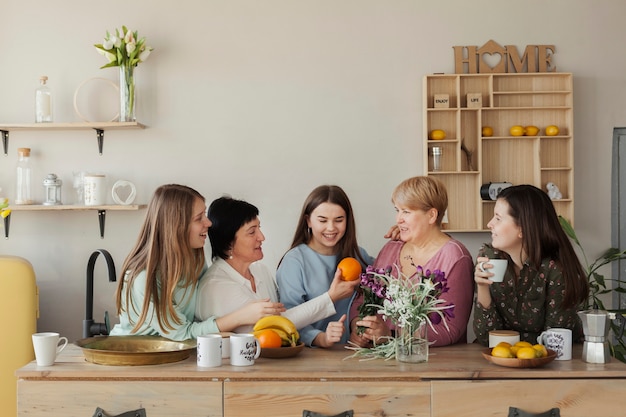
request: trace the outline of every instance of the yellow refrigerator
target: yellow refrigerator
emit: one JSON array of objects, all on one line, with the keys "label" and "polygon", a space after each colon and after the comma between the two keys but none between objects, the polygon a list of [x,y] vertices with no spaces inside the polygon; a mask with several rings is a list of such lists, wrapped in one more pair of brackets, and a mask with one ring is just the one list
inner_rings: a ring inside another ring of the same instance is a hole
[{"label": "yellow refrigerator", "polygon": [[38,291],[34,271],[30,262],[20,257],[0,255],[0,292],[3,296],[3,300],[0,304],[0,335],[2,335],[2,353],[0,357],[0,410],[2,410],[2,416],[13,417],[17,416],[17,379],[14,372],[34,359],[34,353],[31,336],[36,330],[38,314]]}]

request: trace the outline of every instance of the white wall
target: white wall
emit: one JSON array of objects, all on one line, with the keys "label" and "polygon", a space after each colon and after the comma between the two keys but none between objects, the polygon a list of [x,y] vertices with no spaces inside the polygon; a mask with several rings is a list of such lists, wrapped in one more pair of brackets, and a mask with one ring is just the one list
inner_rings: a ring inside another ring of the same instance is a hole
[{"label": "white wall", "polygon": [[[173,182],[189,184],[211,200],[226,192],[258,205],[267,240],[264,246],[267,263],[274,266],[289,244],[300,207],[309,190],[322,183],[340,184],[347,191],[356,210],[360,243],[375,255],[384,242],[382,235],[395,220],[389,193],[403,178],[422,173],[422,76],[435,72],[454,72],[453,45],[482,45],[491,38],[502,45],[556,44],[556,70],[575,74],[576,228],[592,256],[610,245],[610,151],[613,126],[626,126],[626,60],[623,25],[626,3],[609,0],[529,0],[522,2],[446,0],[431,1],[379,0],[229,0],[179,1],[149,0],[96,2],[80,0],[3,0],[0,10],[0,123],[32,122],[34,92],[40,75],[48,75],[55,99],[55,121],[78,121],[72,106],[73,93],[81,82],[94,76],[117,80],[116,69],[99,70],[106,60],[91,45],[101,42],[106,30],[125,25],[139,31],[155,49],[152,56],[137,69],[139,103],[138,118],[148,129],[105,132],[104,154],[99,157],[93,132],[12,132],[7,157],[0,157],[0,186],[7,197],[14,197],[14,170],[18,147],[32,147],[37,180],[54,171],[65,181],[64,194],[69,200],[72,170],[104,170],[111,181],[127,179],[138,185],[138,202],[145,203],[158,184]],[[104,239],[99,238],[96,212],[15,212],[12,218],[10,239],[0,239],[0,253],[23,256],[34,265],[40,291],[40,330],[57,330],[74,340],[80,338],[84,307],[85,273],[88,256],[97,248],[110,250],[119,268],[134,240],[145,212],[108,212]],[[97,263],[95,320],[101,320],[104,310],[114,311],[114,284],[106,282],[102,258]],[[488,234],[457,234],[474,255]]]}]

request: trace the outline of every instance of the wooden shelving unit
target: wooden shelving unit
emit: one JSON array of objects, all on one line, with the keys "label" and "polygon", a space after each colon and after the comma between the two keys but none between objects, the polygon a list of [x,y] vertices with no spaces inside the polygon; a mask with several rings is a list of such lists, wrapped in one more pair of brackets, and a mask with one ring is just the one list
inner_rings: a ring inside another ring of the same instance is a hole
[{"label": "wooden shelving unit", "polygon": [[[573,223],[574,218],[573,107],[573,82],[571,73],[526,73],[522,74],[438,74],[425,76],[423,82],[424,132],[424,175],[432,175],[444,182],[448,189],[449,201],[447,230],[461,232],[483,231],[493,215],[494,201],[481,199],[480,191],[481,185],[493,182],[509,182],[513,184],[532,184],[544,190],[548,182],[556,183],[563,195],[563,199],[553,200],[557,212]],[[509,128],[514,125],[540,127],[540,132],[534,136],[510,136]],[[431,149],[434,145],[442,148],[441,170],[432,172]],[[444,94],[449,96],[449,108],[435,108],[435,95]],[[446,140],[428,140],[429,131],[440,128],[446,132]],[[468,106],[468,94],[479,94],[481,102],[479,107]],[[549,125],[559,126],[558,136],[546,136],[544,128]],[[482,137],[482,126],[492,126],[494,133],[489,137]],[[472,153],[470,158],[463,148]]]}]

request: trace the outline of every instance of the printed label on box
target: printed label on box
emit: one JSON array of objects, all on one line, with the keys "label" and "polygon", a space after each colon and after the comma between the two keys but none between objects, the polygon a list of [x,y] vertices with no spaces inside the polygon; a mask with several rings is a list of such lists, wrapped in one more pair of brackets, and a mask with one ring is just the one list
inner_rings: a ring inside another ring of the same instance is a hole
[{"label": "printed label on box", "polygon": [[450,106],[449,99],[449,95],[447,94],[435,94],[434,97],[434,108],[449,108]]}]

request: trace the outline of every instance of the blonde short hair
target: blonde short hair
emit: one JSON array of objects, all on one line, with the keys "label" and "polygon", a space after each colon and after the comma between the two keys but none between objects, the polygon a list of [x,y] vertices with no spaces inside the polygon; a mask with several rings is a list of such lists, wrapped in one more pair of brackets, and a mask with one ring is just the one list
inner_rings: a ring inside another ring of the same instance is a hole
[{"label": "blonde short hair", "polygon": [[395,204],[402,204],[413,210],[420,210],[427,211],[433,208],[438,211],[437,220],[437,225],[441,226],[441,223],[448,206],[448,199],[447,190],[444,184],[440,181],[432,177],[422,176],[417,176],[402,181],[394,190],[392,194],[392,202]]}]

